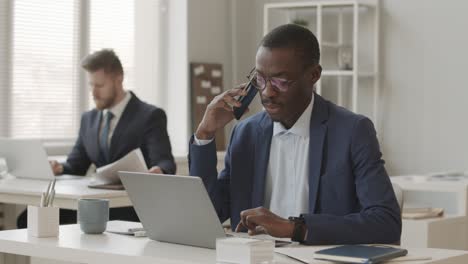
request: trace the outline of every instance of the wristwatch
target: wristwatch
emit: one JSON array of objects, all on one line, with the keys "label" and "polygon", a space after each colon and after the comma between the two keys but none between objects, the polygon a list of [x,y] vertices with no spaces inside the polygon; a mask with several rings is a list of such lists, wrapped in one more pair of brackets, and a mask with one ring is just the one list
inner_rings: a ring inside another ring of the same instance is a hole
[{"label": "wristwatch", "polygon": [[302,214],[301,216],[297,217],[292,217],[294,216],[289,217],[288,220],[294,223],[294,228],[291,240],[297,242],[303,243],[305,241],[305,237],[307,229],[305,221],[305,219]]}]

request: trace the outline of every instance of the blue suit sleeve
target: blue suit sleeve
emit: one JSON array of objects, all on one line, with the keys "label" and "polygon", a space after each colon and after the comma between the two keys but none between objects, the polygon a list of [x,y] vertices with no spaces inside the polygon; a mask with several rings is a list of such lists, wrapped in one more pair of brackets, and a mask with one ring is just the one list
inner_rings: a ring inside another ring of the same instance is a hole
[{"label": "blue suit sleeve", "polygon": [[396,243],[400,240],[401,228],[401,213],[389,178],[384,167],[384,162],[381,158],[381,154],[375,130],[371,121],[366,118],[361,118],[355,124],[351,141],[351,158],[355,180],[356,191],[361,207],[360,212],[341,216],[322,214],[308,214],[304,215],[308,231],[305,243],[310,244],[346,244],[369,243]]},{"label": "blue suit sleeve", "polygon": [[80,129],[78,137],[72,150],[68,156],[66,162],[62,164],[64,169],[63,174],[81,175],[85,175],[90,165],[91,165],[91,161],[84,147],[82,139],[83,135],[82,134],[84,122],[83,123],[83,116],[81,119]]},{"label": "blue suit sleeve", "polygon": [[162,169],[164,173],[169,174],[174,174],[176,171],[176,165],[172,153],[171,145],[168,133],[167,132],[167,118],[165,112],[161,109],[156,109],[152,113],[150,122],[146,128],[144,139],[144,143],[142,145],[142,149],[144,153],[147,153],[147,162],[149,167],[158,166]]},{"label": "blue suit sleeve", "polygon": [[[230,145],[227,149],[225,159],[225,167],[218,175],[216,166],[217,166],[216,144],[214,140],[208,144],[201,146],[193,144],[194,136],[192,136],[189,146],[189,165],[190,175],[201,177],[221,222],[223,222],[229,218],[231,209],[230,197]],[[234,135],[235,128],[234,127],[233,133]],[[231,135],[231,142],[233,137]]]}]

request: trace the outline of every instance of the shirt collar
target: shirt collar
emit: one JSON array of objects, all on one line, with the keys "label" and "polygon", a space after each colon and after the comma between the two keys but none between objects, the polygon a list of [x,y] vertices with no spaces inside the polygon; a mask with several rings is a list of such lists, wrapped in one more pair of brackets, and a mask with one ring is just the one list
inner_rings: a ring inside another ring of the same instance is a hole
[{"label": "shirt collar", "polygon": [[312,97],[311,101],[308,106],[296,122],[289,130],[284,127],[280,122],[274,122],[273,127],[273,136],[276,136],[280,134],[285,134],[290,133],[304,137],[309,137],[310,131],[310,123],[314,102],[314,95],[312,95]]},{"label": "shirt collar", "polygon": [[103,110],[103,116],[107,116],[106,115],[109,110],[114,116],[114,119],[117,120],[120,118],[127,105],[131,98],[131,94],[130,93],[126,91],[124,99],[122,100],[117,104],[110,108],[106,109]]}]

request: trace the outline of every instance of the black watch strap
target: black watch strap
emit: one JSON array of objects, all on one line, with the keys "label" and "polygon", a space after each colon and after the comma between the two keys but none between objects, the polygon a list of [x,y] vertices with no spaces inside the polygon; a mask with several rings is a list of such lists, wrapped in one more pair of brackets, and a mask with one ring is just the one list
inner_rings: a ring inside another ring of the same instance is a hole
[{"label": "black watch strap", "polygon": [[294,223],[294,229],[293,234],[291,240],[297,242],[303,243],[305,238],[307,228],[306,227],[305,219],[302,215],[299,217],[290,217],[287,219]]}]

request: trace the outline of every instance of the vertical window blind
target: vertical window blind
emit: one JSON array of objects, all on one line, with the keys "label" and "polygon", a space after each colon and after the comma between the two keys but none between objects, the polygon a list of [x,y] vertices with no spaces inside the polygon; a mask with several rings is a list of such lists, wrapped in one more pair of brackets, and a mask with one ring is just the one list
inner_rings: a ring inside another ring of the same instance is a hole
[{"label": "vertical window blind", "polygon": [[77,86],[77,48],[78,44],[77,27],[75,19],[77,10],[74,1],[20,0],[13,0],[13,7],[12,60],[11,64],[12,70],[12,75],[10,97],[10,135],[23,138],[58,138],[71,137],[76,134],[77,126]]},{"label": "vertical window blind", "polygon": [[9,84],[9,64],[10,53],[9,51],[10,41],[8,40],[12,39],[9,36],[11,31],[9,26],[11,25],[10,20],[11,16],[10,5],[10,0],[0,1],[0,137],[7,136],[8,132],[8,124],[7,120],[9,109],[9,92],[8,88]]},{"label": "vertical window blind", "polygon": [[[81,112],[86,111],[85,106],[94,107],[94,102],[84,103],[79,100],[89,101],[89,97],[79,96],[83,89],[89,90],[86,81],[80,82],[80,73],[81,69],[79,65],[84,47],[88,47],[90,52],[104,48],[113,48],[122,61],[125,73],[125,88],[133,90],[134,60],[134,0],[113,1],[109,0],[99,0],[85,1],[89,8],[80,8],[84,4],[79,0],[62,0],[58,1],[42,0],[2,0],[0,4],[0,55],[1,59],[0,71],[0,136],[28,138],[39,138],[47,140],[75,138],[78,131]],[[89,19],[89,27],[84,30],[80,29],[80,20],[83,16]],[[7,8],[9,3],[12,8]],[[90,11],[86,14],[80,13]]]}]

